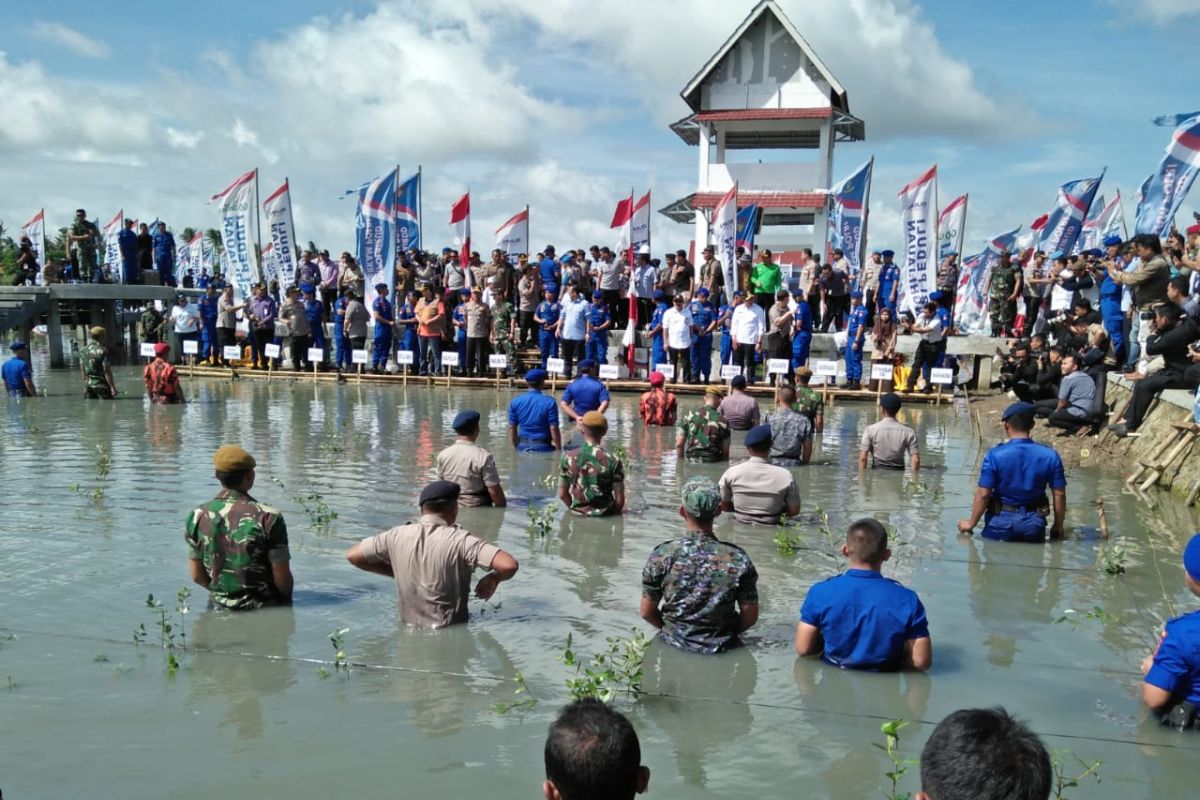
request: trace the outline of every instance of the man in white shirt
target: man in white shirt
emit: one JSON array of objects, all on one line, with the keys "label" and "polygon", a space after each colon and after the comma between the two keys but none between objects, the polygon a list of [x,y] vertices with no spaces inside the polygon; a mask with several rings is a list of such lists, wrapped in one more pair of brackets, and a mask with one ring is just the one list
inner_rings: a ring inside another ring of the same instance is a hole
[{"label": "man in white shirt", "polygon": [[637,297],[638,317],[639,326],[643,328],[649,328],[655,305],[653,298],[654,293],[658,286],[658,270],[651,262],[648,248],[644,248],[637,257],[637,265],[634,269],[631,284],[632,290]]},{"label": "man in white shirt", "polygon": [[600,291],[612,317],[614,330],[622,328],[627,324],[627,313],[623,308],[620,295],[621,278],[626,269],[625,259],[615,259],[608,248],[597,249],[597,254],[591,263],[590,272],[595,286]]},{"label": "man in white shirt", "polygon": [[184,347],[182,343],[186,341],[194,341],[199,342],[199,334],[200,320],[198,308],[189,302],[187,296],[179,295],[177,305],[172,308],[170,318],[173,324],[175,334],[180,343],[176,353],[177,363],[182,363]]},{"label": "man in white shirt", "polygon": [[755,354],[761,350],[761,341],[767,326],[766,316],[761,306],[757,305],[753,294],[744,294],[738,290],[735,294],[737,305],[731,317],[731,335],[734,352],[734,363],[741,368],[749,383],[755,383]]},{"label": "man in white shirt", "polygon": [[690,352],[694,327],[693,318],[682,294],[676,294],[673,299],[673,306],[665,311],[662,318],[662,325],[670,355],[670,360],[674,367],[674,380],[678,382],[691,383]]}]

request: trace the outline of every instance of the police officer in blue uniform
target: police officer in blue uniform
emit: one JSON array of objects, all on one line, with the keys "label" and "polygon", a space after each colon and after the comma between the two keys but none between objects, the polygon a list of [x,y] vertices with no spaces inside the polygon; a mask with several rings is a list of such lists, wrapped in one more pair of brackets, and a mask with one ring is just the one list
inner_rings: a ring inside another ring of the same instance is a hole
[{"label": "police officer in blue uniform", "polygon": [[[305,314],[311,331],[310,349],[321,349],[323,353],[326,343],[326,336],[324,326],[323,305],[316,295],[316,288],[313,284],[304,283],[300,285]],[[319,368],[324,369],[324,356],[318,363]]]},{"label": "police officer in blue uniform", "polygon": [[[1066,482],[1062,460],[1053,448],[1033,441],[1030,434],[1033,429],[1036,406],[1020,401],[1009,406],[1002,415],[1007,441],[990,449],[984,458],[970,517],[959,521],[958,528],[961,533],[971,533],[982,517],[985,523],[983,534],[985,538],[1004,541],[1041,542],[1046,538],[1047,519],[1052,505],[1054,518],[1049,538],[1062,538],[1066,503]],[[1052,493],[1052,501],[1046,496],[1047,489]]]},{"label": "police officer in blue uniform", "polygon": [[335,350],[334,357],[336,370],[340,371],[344,368],[349,369],[351,365],[350,341],[344,332],[346,310],[350,300],[344,293],[335,302],[333,308],[333,330]]},{"label": "police officer in blue uniform", "polygon": [[609,329],[612,327],[613,321],[610,311],[603,299],[603,292],[597,290],[593,292],[591,307],[588,310],[588,326],[586,350],[586,357],[596,363],[601,364],[607,363],[607,356]]},{"label": "police officer in blue uniform", "polygon": [[690,311],[696,331],[690,350],[691,370],[694,382],[706,384],[710,382],[712,369],[712,339],[717,317],[716,309],[709,300],[710,292],[705,286],[696,291],[697,298],[690,303]]},{"label": "police officer in blue uniform", "polygon": [[535,309],[534,319],[539,327],[539,335],[538,339],[542,369],[546,369],[548,358],[559,358],[559,343],[556,330],[561,314],[561,305],[558,301],[557,289],[547,286],[544,291],[544,299]]},{"label": "police officer in blue uniform", "polygon": [[[1200,610],[1172,618],[1166,624],[1155,649],[1142,663],[1144,678],[1142,689],[1142,702],[1160,717],[1162,724],[1180,730],[1197,727],[1197,710],[1200,706]],[[1192,594],[1200,596],[1200,532],[1192,536],[1185,548],[1182,559],[1187,587]]]},{"label": "police officer in blue uniform", "polygon": [[807,365],[809,358],[813,329],[813,317],[811,307],[807,301],[806,293],[801,289],[797,289],[792,293],[796,305],[793,315],[793,329],[791,363],[791,367],[793,371]]},{"label": "police officer in blue uniform", "polygon": [[1117,254],[1122,244],[1122,239],[1114,234],[1103,239],[1107,252],[1108,260],[1098,262],[1097,267],[1104,276],[1099,288],[1099,308],[1103,325],[1109,336],[1110,342],[1120,364],[1125,363],[1126,353],[1125,327],[1126,321],[1125,314],[1122,308],[1123,286],[1112,279],[1108,272],[1108,265]]},{"label": "police officer in blue uniform", "polygon": [[877,296],[877,308],[888,307],[895,318],[896,306],[899,295],[900,269],[894,262],[894,251],[889,249],[882,251],[883,262],[880,267],[879,276],[879,288]]},{"label": "police officer in blue uniform", "polygon": [[[720,305],[717,315],[717,326],[720,330],[719,349],[720,365],[732,364],[732,350],[731,319],[734,306],[725,301]],[[740,291],[734,291],[732,303],[737,304],[742,296]],[[721,297],[725,296],[723,291]]]},{"label": "police officer in blue uniform", "polygon": [[527,372],[525,378],[529,390],[511,399],[508,411],[509,441],[519,452],[555,452],[561,449],[561,436],[559,422],[558,406],[553,397],[542,392],[547,375],[546,370],[535,368]]},{"label": "police officer in blue uniform", "polygon": [[560,403],[561,410],[570,418],[577,422],[589,411],[605,412],[610,402],[609,392],[605,384],[596,377],[597,364],[589,358],[579,361],[577,377],[566,387]]},{"label": "police officer in blue uniform", "polygon": [[167,231],[166,224],[160,221],[155,231],[152,235],[154,260],[155,267],[159,272],[162,285],[176,287],[175,270],[176,242],[173,235]]},{"label": "police officer in blue uniform", "polygon": [[210,284],[197,302],[201,325],[200,361],[216,365],[221,362],[221,355],[218,350],[218,340],[217,323],[219,314],[218,305],[220,299],[216,290]]},{"label": "police officer in blue uniform", "polygon": [[652,371],[656,370],[658,364],[667,362],[662,325],[663,316],[668,307],[665,301],[665,292],[657,289],[652,296],[656,304],[647,329],[647,334],[651,340],[651,361],[648,368]]},{"label": "police officer in blue uniform", "polygon": [[849,312],[847,328],[847,337],[845,349],[846,388],[856,390],[861,388],[863,351],[865,344],[867,311],[862,302],[863,295],[861,291],[856,290],[850,293],[851,308]]},{"label": "police officer in blue uniform", "polygon": [[141,283],[138,265],[137,234],[133,229],[133,219],[124,219],[124,226],[117,234],[118,247],[122,263],[123,282],[128,285]]},{"label": "police officer in blue uniform", "polygon": [[555,257],[555,249],[551,246],[547,246],[544,251],[544,258],[539,264],[539,273],[545,290],[553,292],[555,298],[558,299],[561,285],[562,269]]},{"label": "police officer in blue uniform", "polygon": [[394,322],[394,308],[388,297],[389,286],[381,282],[375,286],[377,296],[372,304],[372,317],[374,321],[372,348],[372,374],[382,374],[387,364],[387,360],[390,355]]},{"label": "police officer in blue uniform", "polygon": [[459,301],[452,311],[451,316],[455,331],[455,345],[459,360],[458,372],[464,376],[470,373],[467,353],[467,334],[466,327],[465,306],[471,295],[471,288],[464,287],[460,291]]},{"label": "police officer in blue uniform", "polygon": [[934,368],[942,368],[947,366],[947,338],[950,334],[953,324],[953,317],[952,310],[946,305],[949,299],[941,290],[936,290],[929,295],[929,300],[937,304],[936,315],[942,330],[942,335],[937,345],[937,356],[934,363]]}]

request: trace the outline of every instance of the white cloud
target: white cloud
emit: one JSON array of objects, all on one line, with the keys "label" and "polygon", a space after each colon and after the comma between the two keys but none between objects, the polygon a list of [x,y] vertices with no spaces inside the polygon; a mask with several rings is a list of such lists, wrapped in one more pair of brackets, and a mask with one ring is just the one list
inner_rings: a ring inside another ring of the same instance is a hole
[{"label": "white cloud", "polygon": [[29,32],[36,38],[63,47],[78,55],[90,58],[101,59],[106,58],[111,54],[111,49],[107,43],[88,36],[74,29],[60,23],[38,20],[33,22]]},{"label": "white cloud", "polygon": [[205,135],[203,131],[186,131],[170,126],[165,127],[165,133],[168,143],[171,147],[190,150],[195,148],[203,139]]},{"label": "white cloud", "polygon": [[1128,18],[1140,20],[1147,17],[1153,22],[1160,25],[1171,23],[1179,19],[1191,16],[1200,15],[1200,0],[1136,0],[1132,3],[1127,0],[1108,0],[1110,4]]}]

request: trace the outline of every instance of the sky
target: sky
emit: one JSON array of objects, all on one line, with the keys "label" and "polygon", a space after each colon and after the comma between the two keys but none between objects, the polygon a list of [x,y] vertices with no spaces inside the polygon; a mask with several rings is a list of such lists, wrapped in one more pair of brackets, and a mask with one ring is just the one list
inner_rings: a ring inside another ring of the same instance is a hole
[{"label": "sky", "polygon": [[[65,226],[78,206],[104,223],[122,208],[128,217],[164,219],[175,230],[219,225],[208,198],[247,170],[259,167],[262,199],[288,177],[292,188],[297,238],[337,252],[354,249],[354,204],[340,195],[398,164],[404,173],[423,167],[425,245],[432,248],[450,242],[449,205],[470,189],[474,248],[487,253],[498,225],[528,203],[534,246],[616,244],[608,223],[619,198],[651,189],[656,210],[696,190],[697,153],[667,128],[690,111],[678,94],[755,5],[749,0],[488,0],[368,2],[357,0],[126,2],[120,18],[104,3],[7,1],[0,6],[0,109],[0,219],[11,234],[44,206],[49,227]],[[1060,0],[1033,16],[1027,3],[887,0],[779,0],[779,5],[842,84],[852,112],[866,122],[867,140],[835,147],[834,180],[875,155],[868,245],[896,246],[901,238],[897,191],[936,162],[941,203],[969,191],[966,248],[1050,210],[1059,184],[1108,170],[1101,194],[1121,191],[1129,224],[1137,187],[1157,163],[1171,131],[1150,124],[1154,116],[1200,110],[1195,36],[1200,0]],[[693,230],[654,214],[653,249],[687,247]],[[1200,208],[1200,194],[1183,207]]]}]

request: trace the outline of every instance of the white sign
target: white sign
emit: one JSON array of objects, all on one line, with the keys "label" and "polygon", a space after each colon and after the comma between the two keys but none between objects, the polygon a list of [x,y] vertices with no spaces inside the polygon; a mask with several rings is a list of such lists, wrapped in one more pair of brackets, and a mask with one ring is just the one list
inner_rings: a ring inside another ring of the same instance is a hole
[{"label": "white sign", "polygon": [[239,360],[241,357],[241,349],[237,346],[225,346],[222,348],[223,358],[227,360]]},{"label": "white sign", "polygon": [[821,376],[836,377],[837,373],[837,362],[832,360],[815,360],[813,363],[813,371],[814,375]]},{"label": "white sign", "polygon": [[504,369],[508,367],[507,355],[503,354],[492,354],[488,356],[489,369]]},{"label": "white sign", "polygon": [[396,363],[401,366],[406,365],[412,365],[415,363],[414,358],[414,352],[407,350],[399,350],[396,354]]},{"label": "white sign", "polygon": [[310,362],[318,363],[324,361],[324,352],[323,348],[317,348],[309,348],[307,352],[307,357]]},{"label": "white sign", "polygon": [[459,357],[457,352],[453,351],[449,351],[441,353],[441,360],[442,366],[456,367],[459,366]]},{"label": "white sign", "polygon": [[894,376],[893,366],[890,364],[872,364],[870,376],[872,380],[892,380]]},{"label": "white sign", "polygon": [[547,358],[547,371],[554,374],[561,375],[565,373],[565,360],[561,358]]},{"label": "white sign", "polygon": [[618,365],[606,364],[599,366],[598,377],[603,380],[618,379],[620,374]]},{"label": "white sign", "polygon": [[723,380],[730,380],[743,372],[742,368],[735,365],[727,364],[721,366],[720,373],[720,378]]},{"label": "white sign", "polygon": [[142,342],[139,347],[139,353],[141,357],[155,358],[155,344],[148,342]]},{"label": "white sign", "polygon": [[660,363],[655,365],[655,370],[663,374],[667,380],[673,380],[675,377],[675,372],[673,364]]},{"label": "white sign", "polygon": [[188,355],[195,355],[199,353],[199,342],[192,340],[184,340],[182,343],[183,354]]},{"label": "white sign", "polygon": [[930,382],[936,384],[941,384],[948,385],[953,383],[954,379],[954,370],[951,368],[932,368],[930,372]]},{"label": "white sign", "polygon": [[768,374],[787,374],[790,367],[790,361],[787,359],[767,359],[767,370]]},{"label": "white sign", "polygon": [[264,353],[267,358],[278,358],[281,354],[281,346],[273,343],[267,343],[264,347]]},{"label": "white sign", "polygon": [[352,364],[367,364],[369,361],[367,349],[354,349],[352,352]]}]

